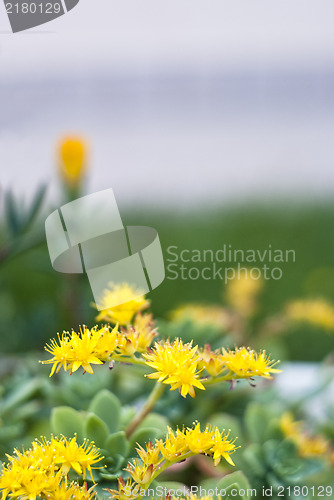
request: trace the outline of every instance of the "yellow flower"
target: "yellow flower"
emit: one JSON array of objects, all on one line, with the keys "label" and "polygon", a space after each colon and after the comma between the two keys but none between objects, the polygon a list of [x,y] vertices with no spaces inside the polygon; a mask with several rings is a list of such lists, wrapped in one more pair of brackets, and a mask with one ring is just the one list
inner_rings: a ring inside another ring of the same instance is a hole
[{"label": "yellow flower", "polygon": [[60,171],[64,178],[66,182],[72,185],[76,185],[82,177],[85,169],[86,153],[86,145],[81,139],[72,137],[64,140],[60,145],[60,153],[61,167]]},{"label": "yellow flower", "polygon": [[110,283],[109,285],[110,289],[104,291],[100,304],[103,309],[98,315],[96,319],[98,321],[104,321],[122,325],[126,325],[130,324],[135,314],[140,311],[147,308],[150,303],[142,292],[135,287],[126,283],[120,284],[116,284]]},{"label": "yellow flower", "polygon": [[225,368],[223,358],[219,351],[211,351],[210,345],[206,344],[204,348],[200,348],[198,351],[199,357],[198,366],[200,369],[204,369],[213,377],[217,376],[224,371]]},{"label": "yellow flower", "polygon": [[[41,470],[32,468],[22,470],[19,479],[20,484],[15,489],[15,496],[24,499],[35,500],[36,497],[45,496],[50,492],[55,490],[58,487],[61,476],[59,475],[46,473],[44,470]],[[14,493],[12,489],[12,494]]]},{"label": "yellow flower", "polygon": [[127,465],[125,471],[129,472],[129,473],[134,481],[139,484],[145,485],[150,482],[154,471],[154,467],[153,464],[147,465],[143,462],[141,460],[135,459]]},{"label": "yellow flower", "polygon": [[291,302],[286,309],[286,315],[289,320],[295,322],[304,322],[319,327],[323,328],[326,330],[334,330],[334,307],[329,303],[324,300],[318,299],[320,300],[302,300]]},{"label": "yellow flower", "polygon": [[150,464],[156,465],[159,463],[160,459],[160,455],[159,448],[150,442],[146,445],[146,450],[139,445],[137,449],[136,450],[139,456],[143,462],[147,465],[152,465]]},{"label": "yellow flower", "polygon": [[90,330],[84,326],[80,333],[72,332],[70,343],[72,349],[71,353],[72,357],[69,363],[70,368],[72,373],[76,371],[81,365],[85,371],[92,374],[93,370],[90,364],[102,364],[102,362],[97,356],[96,349],[99,338],[99,334],[94,329]]},{"label": "yellow flower", "polygon": [[198,346],[192,347],[192,343],[183,344],[182,339],[176,339],[172,344],[168,339],[166,342],[155,343],[152,351],[144,355],[147,365],[157,371],[148,375],[149,378],[156,379],[160,382],[171,385],[171,390],[179,389],[180,394],[184,397],[189,393],[193,398],[195,395],[194,387],[204,390],[204,386],[198,379],[200,373],[197,369],[198,355],[196,354]]},{"label": "yellow flower", "polygon": [[49,345],[46,345],[45,350],[53,355],[51,359],[41,362],[44,364],[53,364],[50,375],[51,376],[62,367],[66,370],[70,368],[72,373],[82,366],[85,372],[92,374],[93,372],[92,364],[101,364],[108,359],[111,354],[116,350],[118,343],[118,324],[112,331],[107,325],[101,328],[95,327],[89,329],[85,326],[77,333],[73,331],[69,334],[68,332],[63,332],[62,337],[58,336],[58,343],[54,338]]},{"label": "yellow flower", "polygon": [[186,397],[188,393],[193,399],[195,396],[195,392],[194,387],[199,388],[197,389],[206,390],[202,383],[198,379],[199,373],[200,373],[197,369],[197,363],[187,361],[180,370],[176,373],[168,378],[163,382],[171,385],[170,390],[174,390],[178,389],[182,397]]},{"label": "yellow flower", "polygon": [[236,439],[232,441],[228,440],[229,434],[224,435],[224,430],[221,434],[217,427],[214,434],[214,443],[210,451],[213,452],[214,465],[216,466],[219,464],[222,457],[231,465],[233,466],[235,465],[233,461],[230,456],[231,453],[234,453],[237,448],[234,444]]},{"label": "yellow flower", "polygon": [[88,470],[93,481],[92,472],[92,465],[102,460],[103,456],[100,456],[98,449],[91,443],[87,440],[84,441],[83,445],[78,445],[76,441],[76,436],[69,441],[64,438],[60,439],[61,440],[52,438],[51,442],[54,447],[55,453],[54,463],[60,465],[62,474],[66,475],[72,468],[78,475],[82,475],[85,480],[86,477],[86,471]]},{"label": "yellow flower", "polygon": [[217,427],[212,429],[206,425],[205,431],[201,431],[199,422],[192,428],[188,428],[184,431],[178,429],[174,432],[172,429],[168,428],[168,432],[164,441],[162,440],[157,441],[160,452],[166,460],[173,462],[181,460],[185,457],[197,454],[205,454],[214,457],[214,465],[218,465],[222,456],[228,463],[234,465],[232,460],[230,454],[234,453],[237,448],[235,445],[235,440],[229,440],[229,434],[225,434],[225,431],[220,433]]},{"label": "yellow flower", "polygon": [[118,490],[106,489],[111,495],[111,498],[114,498],[118,500],[134,500],[138,498],[140,487],[138,484],[134,483],[131,478],[125,482],[123,478],[119,476],[118,481]]},{"label": "yellow flower", "polygon": [[[4,500],[8,496],[30,500],[34,500],[38,497],[54,500],[68,500],[67,482],[64,477],[71,468],[84,477],[87,469],[91,474],[92,465],[101,460],[98,450],[86,441],[82,446],[77,445],[75,438],[68,442],[64,437],[60,439],[52,437],[50,442],[44,438],[40,441],[34,441],[30,449],[21,451],[15,448],[13,456],[8,456],[9,463],[4,465],[0,477],[0,488]],[[77,500],[92,500],[94,496],[90,490],[86,491],[77,488],[73,482],[70,488],[76,493],[70,497]]]},{"label": "yellow flower", "polygon": [[120,353],[126,356],[132,356],[136,352],[142,353],[147,352],[154,338],[157,334],[154,323],[153,323],[151,314],[144,314],[138,313],[135,317],[133,324],[133,326],[129,326],[125,329],[121,328],[121,334],[118,339],[118,349]]},{"label": "yellow flower", "polygon": [[121,334],[118,341],[118,349],[121,354],[125,356],[131,356],[137,351],[138,347],[138,335],[134,329],[132,328],[134,327],[129,327],[126,331],[121,329]]},{"label": "yellow flower", "polygon": [[210,306],[202,304],[190,303],[181,306],[171,312],[170,315],[171,320],[177,322],[193,321],[194,323],[198,323],[199,325],[216,326],[222,329],[225,329],[229,323],[228,313],[221,307],[217,306]]},{"label": "yellow flower", "polygon": [[243,316],[247,317],[251,316],[256,312],[258,295],[261,291],[263,287],[263,280],[259,279],[253,279],[247,270],[243,271],[241,269],[237,276],[233,280],[229,281],[226,292],[226,300],[233,308]]},{"label": "yellow flower", "polygon": [[118,330],[118,324],[111,330],[108,326],[106,326],[96,331],[97,338],[97,342],[95,348],[95,353],[98,358],[103,361],[106,361],[112,353],[116,351],[118,344],[119,335]]},{"label": "yellow flower", "polygon": [[203,432],[201,431],[199,422],[194,427],[181,430],[178,427],[175,432],[169,427],[166,435],[164,439],[156,440],[154,446],[150,441],[144,450],[141,446],[137,449],[140,459],[136,459],[129,463],[125,471],[132,475],[126,484],[122,478],[118,478],[118,490],[108,490],[111,494],[113,498],[120,500],[126,500],[127,497],[133,500],[138,497],[139,489],[139,485],[143,485],[145,490],[156,479],[159,473],[176,463],[184,460],[196,454],[205,454],[213,457],[216,465],[220,462],[221,457],[225,458],[230,464],[234,464],[230,456],[236,449],[234,442],[228,439],[228,434],[220,433],[218,428],[211,429],[208,425]]},{"label": "yellow flower", "polygon": [[273,367],[279,362],[277,361],[270,360],[270,356],[267,356],[265,351],[258,353],[245,347],[237,348],[234,351],[222,349],[222,361],[231,374],[231,378],[251,378],[255,376],[259,376],[270,379],[272,378],[271,373],[277,373],[282,371],[274,368]]},{"label": "yellow flower", "polygon": [[93,491],[94,486],[88,489],[85,482],[83,486],[79,486],[77,483],[73,482],[69,485],[67,483],[67,478],[65,478],[63,482],[59,485],[57,489],[46,495],[47,500],[94,500],[96,497],[96,492]]},{"label": "yellow flower", "polygon": [[180,456],[188,452],[189,450],[186,442],[186,438],[184,432],[178,429],[174,431],[168,426],[168,431],[166,436],[164,440],[160,439],[161,440],[155,442],[160,452],[164,459],[168,461],[177,461]]},{"label": "yellow flower", "polygon": [[45,346],[46,351],[54,356],[49,360],[41,362],[44,364],[48,364],[52,363],[53,365],[51,370],[50,377],[55,373],[55,370],[57,374],[62,366],[66,372],[67,366],[71,358],[72,349],[68,332],[63,332],[61,338],[58,332],[58,344],[56,339],[52,339],[50,343]]},{"label": "yellow flower", "polygon": [[138,341],[137,350],[138,352],[142,353],[146,352],[149,347],[150,347],[153,340],[157,333],[153,319],[152,314],[147,314],[137,313],[134,319],[133,328],[136,333]]},{"label": "yellow flower", "polygon": [[213,435],[208,425],[204,431],[201,431],[199,422],[194,428],[187,428],[185,435],[185,440],[190,451],[195,454],[200,454],[204,453],[208,451],[208,449],[212,447]]},{"label": "yellow flower", "polygon": [[7,495],[19,497],[18,496],[33,500],[39,495],[44,494],[57,488],[61,478],[60,474],[55,471],[54,467],[47,468],[41,467],[42,468],[34,467],[33,464],[29,467],[20,463],[19,458],[13,459],[9,465],[4,465],[0,478],[0,490],[2,490],[2,498],[6,499]]},{"label": "yellow flower", "polygon": [[60,155],[60,173],[68,185],[73,186],[78,185],[82,178],[86,167],[85,163],[86,161],[86,145],[80,138],[68,137],[61,142],[59,151]]},{"label": "yellow flower", "polygon": [[281,417],[280,426],[282,431],[285,436],[293,441],[296,445],[300,456],[305,457],[312,457],[316,456],[325,457],[330,451],[329,444],[322,436],[311,436],[305,433],[302,429],[302,422],[294,421],[293,417],[291,413],[286,413]]}]

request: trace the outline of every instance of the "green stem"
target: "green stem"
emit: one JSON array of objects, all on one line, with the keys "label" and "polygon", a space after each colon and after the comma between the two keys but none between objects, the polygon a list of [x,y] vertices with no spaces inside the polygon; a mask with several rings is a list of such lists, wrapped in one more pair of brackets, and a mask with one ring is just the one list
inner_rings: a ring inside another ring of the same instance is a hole
[{"label": "green stem", "polygon": [[158,469],[155,472],[152,476],[148,484],[145,485],[144,490],[146,491],[154,480],[163,472],[168,468],[190,457],[196,455],[191,451],[187,453],[186,454],[179,457],[174,461],[170,461],[166,460],[164,464]]},{"label": "green stem", "polygon": [[157,381],[151,393],[145,403],[141,409],[129,424],[125,431],[128,438],[130,437],[143,420],[153,409],[156,403],[159,400],[165,388],[165,386],[161,383]]},{"label": "green stem", "polygon": [[233,380],[233,375],[229,374],[226,375],[218,377],[213,377],[205,379],[201,379],[200,381],[204,386],[208,386],[213,385],[217,383],[219,383],[223,381],[229,381]]},{"label": "green stem", "polygon": [[127,356],[119,354],[118,356],[117,354],[111,356],[110,361],[115,361],[123,363],[129,363],[137,365],[146,366],[147,366],[145,361],[143,359],[135,357],[136,356]]}]

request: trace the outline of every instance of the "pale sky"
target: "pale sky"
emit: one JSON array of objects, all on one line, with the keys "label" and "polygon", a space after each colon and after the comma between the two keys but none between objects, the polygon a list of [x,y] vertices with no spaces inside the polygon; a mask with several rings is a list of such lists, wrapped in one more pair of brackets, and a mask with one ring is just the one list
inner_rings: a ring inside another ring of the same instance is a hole
[{"label": "pale sky", "polygon": [[117,198],[144,201],[149,199],[161,202],[197,203],[215,199],[233,199],[237,196],[304,193],[308,196],[334,193],[334,158],[333,141],[334,119],[334,1],[329,0],[80,0],[79,4],[67,14],[43,26],[17,34],[10,33],[4,6],[0,1],[0,185],[22,192],[31,191],[38,183],[50,180],[55,187],[56,143],[66,133],[80,134],[90,142],[90,191],[113,187]]},{"label": "pale sky", "polygon": [[20,34],[8,34],[9,24],[3,3],[0,4],[0,68],[2,78],[15,78],[19,75],[28,78],[42,77],[52,74],[73,74],[100,71],[106,72],[120,69],[131,73],[173,69],[183,70],[193,67],[206,69],[218,66],[237,68],[278,67],[322,67],[332,63],[334,59],[334,1],[327,0],[169,0],[80,0],[79,4],[67,14],[47,24]]}]

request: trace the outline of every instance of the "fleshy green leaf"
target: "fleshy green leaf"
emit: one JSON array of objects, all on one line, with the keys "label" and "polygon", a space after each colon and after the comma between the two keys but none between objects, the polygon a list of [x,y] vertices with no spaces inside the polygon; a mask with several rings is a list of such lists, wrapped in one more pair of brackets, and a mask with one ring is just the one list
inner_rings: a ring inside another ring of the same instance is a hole
[{"label": "fleshy green leaf", "polygon": [[262,478],[266,472],[266,466],[264,462],[263,454],[262,453],[261,446],[255,443],[243,450],[242,456],[242,460],[246,465],[246,469],[248,474]]},{"label": "fleshy green leaf", "polygon": [[264,441],[268,420],[269,422],[268,414],[262,405],[253,403],[248,405],[245,415],[245,422],[248,433],[251,441],[260,443]]},{"label": "fleshy green leaf", "polygon": [[[224,489],[229,490],[229,492],[232,487],[239,489],[237,490],[244,490],[246,491],[251,488],[250,484],[246,476],[241,471],[237,471],[227,475],[218,482],[217,486],[218,490],[220,489]],[[243,497],[241,498],[247,498],[247,496]]]},{"label": "fleshy green leaf", "polygon": [[24,429],[24,424],[25,423],[21,422],[14,425],[8,425],[0,427],[0,441],[2,442],[6,442],[11,441],[15,439],[17,439],[21,436]]},{"label": "fleshy green leaf", "polygon": [[108,427],[104,421],[96,415],[90,412],[86,417],[84,428],[84,432],[85,436],[90,440],[95,442],[96,446],[100,447],[100,448],[104,447],[109,434],[109,430]]},{"label": "fleshy green leaf", "polygon": [[151,413],[144,419],[138,428],[139,429],[148,428],[152,428],[159,429],[161,433],[161,435],[164,435],[167,431],[168,422],[167,418],[159,414],[155,413]]},{"label": "fleshy green leaf", "polygon": [[76,433],[78,443],[82,442],[84,437],[83,428],[83,417],[80,413],[73,409],[69,407],[63,406],[52,409],[51,418],[51,428],[53,433],[58,436],[62,434],[66,437],[69,438],[73,437]]},{"label": "fleshy green leaf", "polygon": [[7,398],[2,401],[1,408],[1,413],[4,414],[10,411],[21,404],[21,403],[30,398],[43,387],[44,383],[42,379],[38,378],[34,378],[29,380],[22,384],[10,394]]},{"label": "fleshy green leaf", "polygon": [[120,423],[120,427],[122,428],[126,428],[127,426],[133,418],[135,414],[135,409],[132,407],[128,406],[124,407],[123,405],[121,412]]},{"label": "fleshy green leaf", "polygon": [[99,417],[108,427],[110,432],[115,432],[119,430],[121,409],[121,404],[118,398],[112,393],[108,389],[104,389],[98,392],[91,402],[89,407],[89,411],[93,413]]},{"label": "fleshy green leaf", "polygon": [[131,436],[130,441],[130,456],[136,456],[137,454],[135,450],[137,448],[137,444],[138,444],[144,448],[145,444],[149,442],[149,441],[154,442],[154,440],[161,436],[161,433],[159,429],[151,428],[143,428],[141,429],[137,429],[137,431]]},{"label": "fleshy green leaf", "polygon": [[127,456],[129,451],[129,443],[127,439],[126,440],[125,432],[123,431],[119,431],[109,436],[106,441],[105,446],[112,456],[114,456],[117,454],[125,456]]}]

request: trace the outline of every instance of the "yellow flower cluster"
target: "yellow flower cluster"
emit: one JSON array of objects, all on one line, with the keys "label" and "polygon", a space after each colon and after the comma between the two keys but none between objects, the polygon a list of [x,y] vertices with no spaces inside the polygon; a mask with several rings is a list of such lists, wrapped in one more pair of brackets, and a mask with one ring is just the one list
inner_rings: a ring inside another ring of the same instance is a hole
[{"label": "yellow flower cluster", "polygon": [[296,445],[300,456],[305,457],[313,457],[317,456],[321,457],[330,456],[331,452],[328,442],[322,436],[311,436],[305,433],[302,428],[303,422],[295,421],[291,413],[285,413],[282,417],[280,423],[281,430],[285,436],[293,441]]},{"label": "yellow flower cluster", "polygon": [[[256,376],[267,378],[272,378],[271,374],[281,371],[274,368],[276,362],[272,361],[265,351],[258,353],[245,347],[237,348],[233,351],[224,349],[213,351],[207,345],[203,350],[189,343],[183,344],[182,340],[176,338],[172,344],[169,340],[162,342],[156,343],[150,351],[144,355],[147,365],[156,371],[147,376],[170,385],[172,390],[178,389],[184,398],[188,393],[194,398],[195,394],[194,387],[205,390],[205,384],[214,382],[216,377],[219,381],[229,381],[239,379],[250,379]],[[201,374],[205,370],[207,375]]]},{"label": "yellow flower cluster", "polygon": [[111,489],[107,489],[111,495],[111,497],[120,500],[134,500],[138,499],[140,490],[140,485],[136,483],[135,484],[131,478],[125,482],[122,477],[118,477],[118,490]]},{"label": "yellow flower cluster", "polygon": [[82,366],[85,372],[92,374],[93,370],[92,365],[97,364],[101,364],[107,361],[111,361],[113,357],[122,356],[132,356],[136,352],[142,353],[148,349],[156,335],[156,331],[153,324],[151,315],[147,314],[143,315],[139,313],[136,317],[132,326],[119,332],[117,324],[112,330],[108,325],[100,327],[96,326],[90,329],[85,326],[78,332],[65,332],[60,336],[58,333],[58,339],[51,340],[50,344],[46,345],[45,350],[52,354],[52,358],[41,363],[46,364],[53,364],[50,375],[51,376],[56,372],[58,372],[62,366],[66,372],[68,369],[72,373]]},{"label": "yellow flower cluster", "polygon": [[226,300],[232,307],[234,309],[242,315],[246,317],[252,316],[256,312],[257,306],[257,298],[263,287],[263,280],[259,279],[254,279],[249,275],[247,269],[242,273],[242,269],[233,280],[229,281],[226,293]]},{"label": "yellow flower cluster", "polygon": [[3,500],[9,495],[10,497],[34,500],[38,497],[54,500],[67,500],[71,499],[78,500],[92,500],[95,496],[92,489],[88,490],[85,486],[81,488],[75,481],[68,485],[66,476],[71,469],[86,480],[86,472],[89,471],[92,477],[92,466],[103,458],[93,444],[86,441],[82,445],[78,445],[75,437],[68,441],[64,437],[60,438],[51,437],[50,441],[43,439],[39,441],[34,441],[31,448],[21,452],[15,448],[13,457],[8,455],[9,463],[4,465],[0,478],[0,488]]},{"label": "yellow flower cluster", "polygon": [[[72,373],[82,366],[84,372],[93,373],[92,365],[115,361],[122,361],[144,365],[153,368],[153,372],[146,376],[151,379],[170,385],[170,390],[178,390],[183,397],[189,395],[195,397],[195,388],[205,390],[205,385],[221,381],[230,381],[238,379],[251,379],[257,376],[271,379],[273,374],[281,371],[273,367],[277,364],[263,351],[259,353],[245,347],[237,348],[233,350],[223,348],[219,350],[212,351],[208,345],[203,348],[199,348],[191,343],[183,343],[182,339],[176,338],[173,342],[169,340],[157,342],[150,348],[152,341],[157,334],[153,324],[151,315],[138,313],[132,325],[118,332],[118,325],[112,329],[108,326],[89,328],[84,327],[77,333],[63,332],[62,336],[58,335],[58,341],[54,339],[44,349],[53,356],[49,359],[41,362],[45,364],[52,364],[50,377],[62,367]],[[143,357],[136,357],[134,353],[138,353]]]},{"label": "yellow flower cluster", "polygon": [[204,390],[204,386],[199,380],[199,372],[197,368],[199,357],[197,353],[197,346],[192,347],[192,343],[183,344],[182,340],[177,339],[172,343],[168,340],[164,342],[155,343],[154,348],[148,353],[144,355],[147,365],[157,371],[148,375],[149,378],[156,379],[160,382],[171,385],[171,390],[179,389],[180,393],[184,397],[189,393],[193,398],[195,395],[194,387]]},{"label": "yellow flower cluster", "polygon": [[280,373],[282,371],[273,367],[280,361],[275,361],[271,360],[269,355],[267,355],[265,350],[261,351],[258,353],[246,347],[241,347],[231,351],[229,348],[228,350],[222,349],[222,355],[221,359],[224,366],[229,371],[228,378],[235,379],[251,378],[257,376],[269,379],[272,379],[271,373]]},{"label": "yellow flower cluster", "polygon": [[141,353],[147,352],[157,334],[154,324],[152,314],[143,314],[139,313],[134,317],[133,325],[124,330],[121,330],[122,334],[118,338],[118,347],[121,354],[126,355],[132,355],[136,352]]},{"label": "yellow flower cluster", "polygon": [[[110,288],[104,291],[101,301],[101,305],[103,309],[96,318],[97,321],[106,321],[115,324],[126,325],[130,324],[135,314],[147,308],[150,304],[150,303],[142,292],[131,285],[125,283],[116,285],[109,283]],[[119,304],[111,307],[110,304]]]},{"label": "yellow flower cluster", "polygon": [[57,489],[47,494],[46,500],[96,500],[96,492],[93,491],[95,485],[88,489],[87,488],[87,484],[85,481],[83,486],[81,486],[77,483],[73,481],[69,485],[67,478],[64,478],[63,482],[59,485]]},{"label": "yellow flower cluster", "polygon": [[287,319],[293,322],[305,322],[315,326],[323,328],[326,330],[334,330],[334,307],[324,300],[300,300],[289,303],[286,309],[286,315]]},{"label": "yellow flower cluster", "polygon": [[193,428],[179,429],[173,431],[170,427],[164,439],[156,440],[155,444],[150,442],[146,445],[146,449],[139,446],[137,451],[140,458],[130,462],[125,470],[130,474],[131,478],[126,484],[123,480],[119,480],[119,490],[109,490],[113,498],[123,500],[125,493],[128,493],[127,498],[136,498],[136,496],[131,497],[131,494],[137,495],[139,487],[143,488],[147,488],[156,477],[164,470],[174,464],[194,455],[200,454],[204,454],[213,458],[215,467],[219,464],[223,457],[229,464],[234,465],[231,456],[236,450],[235,440],[229,440],[229,434],[224,431],[220,432],[218,428],[211,429],[208,425],[204,430],[200,430],[200,424],[198,422]]},{"label": "yellow flower cluster", "polygon": [[229,317],[227,312],[224,308],[217,306],[211,306],[199,304],[186,304],[172,311],[170,315],[172,321],[179,322],[183,322],[189,320],[200,325],[205,326],[216,326],[217,328],[224,329],[229,325]]},{"label": "yellow flower cluster", "polygon": [[52,358],[41,363],[46,364],[53,364],[51,371],[50,376],[59,371],[62,366],[66,372],[69,368],[71,373],[75,372],[81,365],[87,373],[93,373],[92,364],[102,364],[115,350],[117,346],[118,336],[117,326],[112,330],[107,326],[101,328],[97,327],[90,329],[85,326],[78,332],[65,332],[60,336],[58,333],[58,340],[52,339],[50,343],[45,346],[46,351],[52,354]]}]

